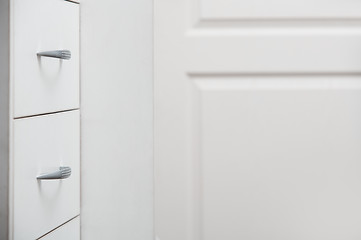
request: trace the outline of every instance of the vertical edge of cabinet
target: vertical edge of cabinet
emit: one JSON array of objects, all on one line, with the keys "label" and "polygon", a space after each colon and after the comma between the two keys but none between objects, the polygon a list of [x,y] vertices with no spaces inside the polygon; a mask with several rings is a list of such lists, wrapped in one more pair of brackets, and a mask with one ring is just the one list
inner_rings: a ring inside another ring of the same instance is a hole
[{"label": "vertical edge of cabinet", "polygon": [[10,0],[2,0],[0,3],[0,239],[10,239],[9,224],[10,211],[9,206],[9,188],[10,146],[10,95],[10,33]]}]

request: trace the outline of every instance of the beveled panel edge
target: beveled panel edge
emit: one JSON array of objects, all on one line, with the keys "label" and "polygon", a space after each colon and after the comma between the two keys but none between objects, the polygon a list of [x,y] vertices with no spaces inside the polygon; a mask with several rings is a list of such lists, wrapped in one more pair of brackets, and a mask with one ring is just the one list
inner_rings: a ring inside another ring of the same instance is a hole
[{"label": "beveled panel edge", "polygon": [[[289,73],[217,73],[205,72],[199,73],[193,72],[189,72],[186,76],[188,83],[189,110],[187,110],[188,122],[188,127],[192,130],[188,140],[189,158],[189,166],[192,166],[190,177],[189,185],[191,200],[189,203],[192,210],[188,224],[190,239],[204,240],[203,225],[203,214],[204,210],[202,206],[203,197],[202,194],[202,151],[201,146],[202,142],[201,120],[202,122],[202,108],[201,97],[203,91],[234,90],[234,87],[241,91],[254,90],[289,90],[298,89],[302,90],[317,89],[321,90],[330,89],[354,89],[361,90],[361,72],[347,73],[330,73],[326,72],[310,73],[306,72],[302,73],[293,72]],[[259,84],[253,84],[253,80],[248,78],[254,78]],[[301,80],[295,84],[295,80]],[[272,87],[272,83],[278,84]],[[307,82],[301,81],[306,79]]]},{"label": "beveled panel edge", "polygon": [[260,17],[240,17],[236,18],[232,17],[206,17],[202,16],[201,9],[201,0],[188,0],[188,6],[191,7],[190,11],[190,19],[189,24],[191,29],[202,29],[243,28],[282,28],[286,27],[305,28],[325,27],[329,28],[338,27],[361,27],[361,17],[322,17],[318,18],[310,17],[273,17],[275,18],[267,17],[262,18]]}]

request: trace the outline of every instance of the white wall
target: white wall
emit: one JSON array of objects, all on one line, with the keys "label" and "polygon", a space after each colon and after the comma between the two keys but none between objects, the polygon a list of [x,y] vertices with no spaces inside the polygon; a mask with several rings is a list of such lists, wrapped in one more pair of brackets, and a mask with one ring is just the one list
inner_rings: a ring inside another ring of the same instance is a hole
[{"label": "white wall", "polygon": [[97,239],[149,240],[153,239],[153,163],[152,154],[153,147],[152,84],[152,0],[81,0],[81,101],[82,123],[82,190],[81,211],[82,239],[88,240]]}]

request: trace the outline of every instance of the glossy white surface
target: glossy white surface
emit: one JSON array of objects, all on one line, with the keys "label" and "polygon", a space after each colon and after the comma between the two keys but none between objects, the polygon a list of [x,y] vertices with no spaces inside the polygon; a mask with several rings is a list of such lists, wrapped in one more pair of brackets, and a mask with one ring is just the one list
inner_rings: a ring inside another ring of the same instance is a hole
[{"label": "glossy white surface", "polygon": [[[15,120],[14,127],[14,201],[13,205],[14,219],[14,240],[29,239],[36,239],[61,224],[74,217],[80,213],[80,171],[79,167],[80,153],[80,127],[79,110],[69,112]],[[61,166],[70,166],[73,172],[69,178],[60,180],[49,180],[39,181],[35,178],[40,174],[56,170]]]},{"label": "glossy white surface", "polygon": [[[26,116],[63,110],[79,108],[79,4],[77,4],[62,0],[36,0],[30,1],[14,0],[13,17],[14,23],[14,117]],[[70,60],[60,60],[55,58],[37,57],[36,52],[56,50],[60,50],[65,49],[70,50],[72,55]]]},{"label": "glossy white surface", "polygon": [[[354,10],[359,1],[311,1],[297,1],[234,1],[202,0],[155,1],[155,184],[156,234],[160,240],[238,240],[242,239],[253,240],[332,240],[361,238],[360,223],[361,179],[360,175],[361,115],[361,30],[348,21],[361,13]],[[248,14],[258,18],[253,21],[240,21]],[[302,7],[290,11],[290,2]],[[335,16],[344,19],[333,26]],[[212,21],[202,18],[200,11],[207,15]],[[292,14],[290,18],[280,18],[286,14]],[[251,7],[260,2],[262,6]]]},{"label": "glossy white surface", "polygon": [[82,0],[81,5],[81,34],[82,62],[81,79],[82,137],[82,238],[88,240],[111,239],[138,240],[153,240],[153,144],[152,53],[152,0],[128,0],[107,2],[96,0]]},{"label": "glossy white surface", "polygon": [[43,240],[79,240],[80,238],[80,217],[76,217],[76,218],[65,224],[59,228],[48,234],[42,238],[40,239]]}]

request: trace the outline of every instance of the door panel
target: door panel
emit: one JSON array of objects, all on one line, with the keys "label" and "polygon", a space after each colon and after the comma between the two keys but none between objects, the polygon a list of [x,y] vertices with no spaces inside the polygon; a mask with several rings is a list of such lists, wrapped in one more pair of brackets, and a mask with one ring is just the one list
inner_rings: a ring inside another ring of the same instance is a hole
[{"label": "door panel", "polygon": [[156,233],[160,240],[271,239],[283,240],[296,239],[332,240],[361,238],[361,208],[358,203],[361,199],[361,161],[361,126],[361,30],[360,13],[353,10],[361,1],[327,1],[328,8],[322,8],[326,3],[322,1],[292,1],[293,5],[285,1],[260,1],[174,0],[155,2],[155,171]]},{"label": "door panel", "polygon": [[271,18],[284,19],[309,19],[342,18],[361,18],[361,12],[356,10],[361,8],[361,2],[353,0],[301,0],[254,0],[250,1],[224,0],[199,0],[200,4],[201,15],[203,19],[221,20],[228,19],[267,19]]},{"label": "door panel", "polygon": [[[360,69],[361,61],[360,55],[361,51],[361,29],[326,29],[322,30],[312,29],[308,31],[303,29],[298,31],[288,31],[284,29],[278,29],[273,32],[269,28],[263,30],[259,29],[255,32],[248,30],[241,30],[234,32],[230,30],[215,30],[193,29],[187,32],[187,36],[180,45],[184,50],[182,53],[174,52],[181,55],[172,57],[174,61],[179,62],[181,56],[186,70],[185,74],[195,75],[200,74],[248,74],[269,74],[288,73],[293,74],[297,73],[306,74],[349,73],[358,73]],[[159,53],[159,59],[168,55],[163,53]]]},{"label": "door panel", "polygon": [[191,165],[195,172],[193,185],[199,185],[198,193],[199,225],[201,239],[213,240],[220,239],[236,240],[241,239],[352,239],[361,235],[359,227],[361,223],[361,191],[360,186],[361,150],[358,144],[361,142],[361,109],[361,77],[283,77],[226,77],[197,79],[199,113],[193,121],[198,123],[199,142],[195,149],[199,155],[193,161],[199,161],[198,165]]}]

